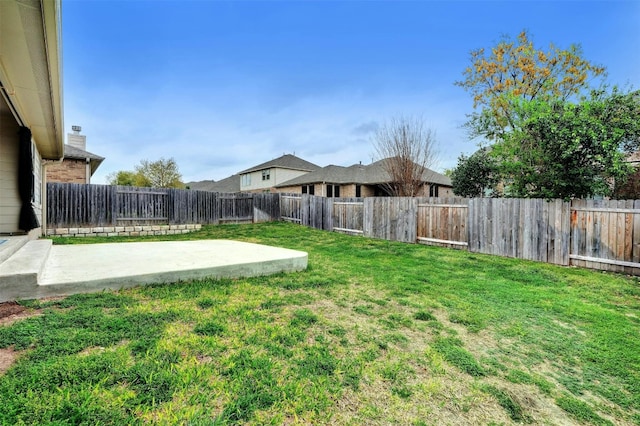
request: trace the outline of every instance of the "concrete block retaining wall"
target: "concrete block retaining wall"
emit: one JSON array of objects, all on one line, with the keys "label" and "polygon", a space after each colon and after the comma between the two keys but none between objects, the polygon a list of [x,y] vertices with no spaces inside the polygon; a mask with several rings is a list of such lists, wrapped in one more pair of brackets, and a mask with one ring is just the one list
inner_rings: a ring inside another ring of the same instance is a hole
[{"label": "concrete block retaining wall", "polygon": [[97,237],[132,236],[169,235],[182,234],[200,230],[202,226],[201,224],[188,224],[184,225],[161,225],[127,226],[93,227],[83,228],[84,227],[70,228],[51,228],[47,229],[47,236],[70,237]]}]

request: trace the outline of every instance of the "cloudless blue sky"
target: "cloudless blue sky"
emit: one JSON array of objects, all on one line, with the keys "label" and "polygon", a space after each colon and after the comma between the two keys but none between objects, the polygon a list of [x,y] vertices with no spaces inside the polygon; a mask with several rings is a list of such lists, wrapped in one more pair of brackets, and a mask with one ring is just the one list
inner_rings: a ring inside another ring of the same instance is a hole
[{"label": "cloudless blue sky", "polygon": [[470,50],[493,46],[504,35],[516,36],[523,28],[529,31],[537,47],[546,49],[551,42],[564,49],[573,43],[582,45],[585,59],[607,67],[609,83],[640,88],[640,1],[341,1],[93,0],[62,0],[65,125],[68,133],[74,124],[81,125],[87,138],[87,150],[106,158],[91,182],[106,183],[105,175],[116,170],[131,170],[143,159],[175,158],[185,181],[220,179],[289,152],[321,166],[372,162],[374,151],[371,140],[374,129],[386,120],[399,116],[420,116],[436,132],[439,149],[438,171],[455,166],[458,155],[475,151],[477,141],[469,141],[461,126],[473,108],[469,93],[454,85],[469,62]]}]

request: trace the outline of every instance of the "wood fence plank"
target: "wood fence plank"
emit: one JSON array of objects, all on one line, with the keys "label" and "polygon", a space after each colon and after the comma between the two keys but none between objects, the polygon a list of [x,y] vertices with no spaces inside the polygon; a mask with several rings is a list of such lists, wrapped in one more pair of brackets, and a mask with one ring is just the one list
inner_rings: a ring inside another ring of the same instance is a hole
[{"label": "wood fence plank", "polygon": [[547,263],[549,254],[549,203],[545,200],[541,200],[541,211],[542,215],[540,220],[539,231],[540,235],[539,240],[539,257],[537,260]]},{"label": "wood fence plank", "polygon": [[[633,218],[634,214],[630,213],[626,213],[625,216],[624,244],[624,262],[631,262],[633,253]],[[626,208],[629,209],[633,209],[634,204],[633,200],[625,200]]]},{"label": "wood fence plank", "polygon": [[[633,214],[633,228],[631,233],[632,245],[632,262],[636,263],[640,263],[640,214]],[[640,200],[634,200],[634,209],[640,210]]]},{"label": "wood fence plank", "polygon": [[[616,213],[616,232],[615,259],[620,260],[624,260],[624,241],[625,219],[625,213]],[[625,204],[626,204],[624,200],[617,200],[617,208],[621,209],[625,208]],[[618,266],[615,268],[616,272],[624,272],[624,266]]]},{"label": "wood fence plank", "polygon": [[[585,232],[584,239],[585,247],[583,253],[582,251],[583,256],[589,257],[593,257],[594,253],[593,242],[594,215],[593,208],[595,207],[594,200],[590,199],[586,201],[586,206],[588,210],[581,212],[584,219],[584,228]],[[593,263],[588,261],[587,260],[586,267],[591,268],[593,267]]]}]

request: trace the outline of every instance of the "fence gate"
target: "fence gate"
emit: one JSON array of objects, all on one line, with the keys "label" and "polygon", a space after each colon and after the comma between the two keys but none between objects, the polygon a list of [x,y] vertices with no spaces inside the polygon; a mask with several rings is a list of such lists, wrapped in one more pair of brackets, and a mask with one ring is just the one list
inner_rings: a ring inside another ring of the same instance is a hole
[{"label": "fence gate", "polygon": [[459,248],[464,248],[468,247],[467,225],[468,211],[468,205],[456,204],[434,204],[420,203],[418,206],[417,229],[417,239],[419,243]]},{"label": "fence gate", "polygon": [[242,222],[246,221],[253,222],[253,197],[242,194],[221,194],[218,198],[220,217],[219,219],[220,223],[231,222]]},{"label": "fence gate", "polygon": [[280,213],[281,219],[297,223],[302,223],[301,214],[301,202],[302,198],[301,196],[287,195],[282,195],[280,201]]},{"label": "fence gate", "polygon": [[124,189],[119,187],[116,191],[116,204],[117,208],[116,215],[116,220],[119,225],[141,225],[156,224],[159,222],[168,223],[169,219],[168,214],[168,196],[167,192],[150,190],[147,188],[128,188]]},{"label": "fence gate", "polygon": [[352,234],[358,234],[362,235],[364,232],[364,228],[363,224],[364,220],[364,202],[360,201],[334,201],[332,211],[332,230]]}]

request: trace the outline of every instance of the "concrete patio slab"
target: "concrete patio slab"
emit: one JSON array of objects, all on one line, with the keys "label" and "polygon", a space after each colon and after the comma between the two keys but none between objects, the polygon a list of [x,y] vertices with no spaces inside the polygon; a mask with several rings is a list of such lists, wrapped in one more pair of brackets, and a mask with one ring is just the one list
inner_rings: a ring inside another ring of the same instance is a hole
[{"label": "concrete patio slab", "polygon": [[0,264],[9,258],[29,241],[29,238],[26,236],[0,236]]},{"label": "concrete patio slab", "polygon": [[0,301],[57,296],[100,291],[106,289],[119,289],[156,283],[167,283],[207,278],[233,278],[259,276],[283,272],[301,271],[307,268],[308,255],[304,252],[255,244],[226,240],[201,240],[195,241],[114,243],[83,245],[68,245],[52,246],[36,283],[24,282],[24,286],[5,286],[0,282]]}]

